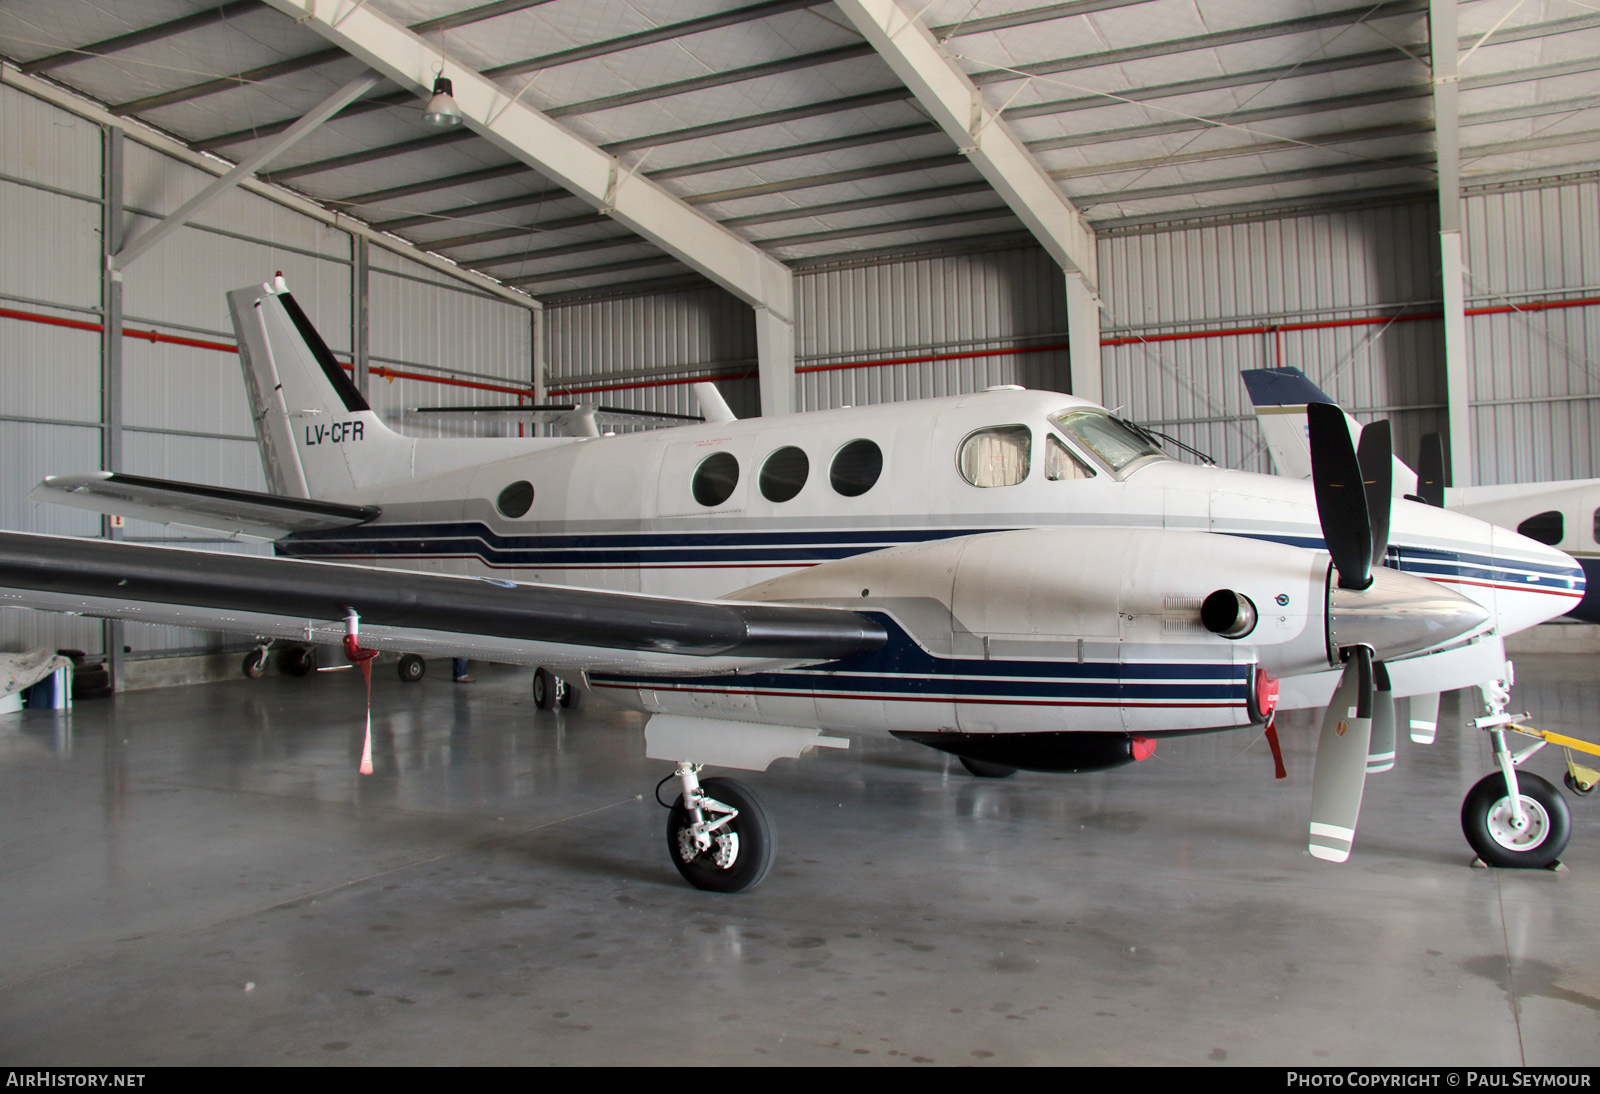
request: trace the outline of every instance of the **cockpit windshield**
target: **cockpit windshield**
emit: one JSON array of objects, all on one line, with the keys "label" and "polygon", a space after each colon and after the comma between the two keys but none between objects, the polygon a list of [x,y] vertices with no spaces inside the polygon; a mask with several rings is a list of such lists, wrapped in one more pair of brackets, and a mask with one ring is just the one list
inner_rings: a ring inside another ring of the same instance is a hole
[{"label": "cockpit windshield", "polygon": [[1114,472],[1119,474],[1131,465],[1151,457],[1168,458],[1158,446],[1103,411],[1084,408],[1073,408],[1051,415],[1049,419],[1053,425],[1088,449]]}]

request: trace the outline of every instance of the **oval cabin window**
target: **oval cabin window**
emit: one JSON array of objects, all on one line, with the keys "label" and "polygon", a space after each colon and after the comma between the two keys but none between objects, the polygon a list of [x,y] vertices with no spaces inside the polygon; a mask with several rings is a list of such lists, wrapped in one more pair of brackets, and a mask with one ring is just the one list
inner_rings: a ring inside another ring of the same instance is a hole
[{"label": "oval cabin window", "polygon": [[705,458],[695,470],[692,485],[693,496],[700,505],[711,507],[721,505],[731,497],[739,479],[739,466],[736,458],[728,452],[715,452]]},{"label": "oval cabin window", "polygon": [[883,459],[879,446],[871,440],[856,439],[843,446],[834,456],[830,469],[830,482],[834,490],[842,496],[853,497],[862,495],[873,487],[882,473]]},{"label": "oval cabin window", "polygon": [[531,483],[526,481],[517,481],[505,487],[498,496],[495,504],[500,513],[507,518],[520,518],[528,512],[534,500],[535,492]]},{"label": "oval cabin window", "polygon": [[1561,512],[1552,510],[1540,513],[1526,519],[1518,525],[1517,530],[1520,534],[1545,544],[1554,546],[1564,538],[1564,517]]},{"label": "oval cabin window", "polygon": [[979,430],[965,437],[958,450],[958,465],[961,475],[969,484],[984,488],[1018,485],[1028,477],[1031,461],[1031,430],[1026,425],[1010,425]]},{"label": "oval cabin window", "polygon": [[804,451],[794,446],[785,446],[774,451],[763,464],[759,479],[759,486],[762,496],[768,500],[777,503],[786,502],[797,496],[806,483],[809,472],[809,460]]}]

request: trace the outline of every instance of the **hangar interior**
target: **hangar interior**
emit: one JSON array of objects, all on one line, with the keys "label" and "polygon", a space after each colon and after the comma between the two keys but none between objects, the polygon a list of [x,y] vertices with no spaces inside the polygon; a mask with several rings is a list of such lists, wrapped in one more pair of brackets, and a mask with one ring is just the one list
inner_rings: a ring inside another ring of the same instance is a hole
[{"label": "hangar interior", "polygon": [[[1577,0],[896,0],[127,0],[10,0],[0,23],[0,528],[237,552],[270,551],[181,528],[34,503],[26,495],[45,475],[100,469],[249,490],[266,489],[223,293],[282,274],[380,417],[412,436],[514,436],[553,427],[503,415],[443,415],[432,408],[589,402],[661,414],[699,414],[690,384],[712,379],[739,416],[896,402],[1012,384],[1084,395],[1244,471],[1272,471],[1239,373],[1297,366],[1361,421],[1390,420],[1402,458],[1442,431],[1457,487],[1593,477],[1600,391],[1600,13]],[[125,684],[113,699],[0,717],[9,916],[0,1056],[30,1063],[1592,1063],[1600,978],[1577,956],[1598,909],[1593,807],[1575,799],[1568,871],[1470,871],[1454,817],[1461,794],[1491,762],[1477,734],[1445,733],[1374,787],[1356,857],[1334,875],[1302,849],[1316,720],[1283,723],[1290,779],[1275,784],[1259,738],[1194,738],[1129,771],[975,782],[943,754],[864,737],[847,752],[780,762],[763,779],[788,840],[761,891],[721,900],[682,887],[664,863],[639,719],[603,705],[535,713],[524,671],[485,665],[474,687],[453,688],[441,666],[410,689],[380,672],[372,696],[386,766],[365,781],[353,772],[363,719],[349,673],[137,690],[205,653],[237,676],[240,636],[10,609],[0,613],[0,649],[79,649]],[[1579,738],[1596,724],[1588,628],[1561,624],[1531,639],[1516,708]],[[422,113],[441,76],[468,122],[435,129]],[[1568,521],[1557,546],[1592,555],[1598,520]],[[1530,764],[1559,780],[1555,749]],[[1440,723],[1472,716],[1457,695]]]}]

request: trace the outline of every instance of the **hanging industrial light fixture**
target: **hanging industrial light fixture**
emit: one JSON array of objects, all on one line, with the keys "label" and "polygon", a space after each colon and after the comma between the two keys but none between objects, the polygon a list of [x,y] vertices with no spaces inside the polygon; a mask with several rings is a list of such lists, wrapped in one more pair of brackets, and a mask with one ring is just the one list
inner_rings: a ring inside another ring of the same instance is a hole
[{"label": "hanging industrial light fixture", "polygon": [[423,120],[426,125],[440,129],[449,129],[460,125],[464,119],[459,107],[453,98],[453,86],[449,79],[439,74],[434,82],[432,95],[424,109]]}]

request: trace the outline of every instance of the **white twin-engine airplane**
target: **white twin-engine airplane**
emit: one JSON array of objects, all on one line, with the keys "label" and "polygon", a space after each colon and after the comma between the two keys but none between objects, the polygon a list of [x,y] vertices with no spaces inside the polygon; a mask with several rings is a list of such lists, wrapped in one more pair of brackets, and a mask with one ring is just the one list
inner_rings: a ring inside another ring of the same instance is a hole
[{"label": "white twin-engine airplane", "polygon": [[[770,825],[756,795],[730,778],[698,778],[702,764],[758,771],[813,746],[845,745],[828,732],[883,732],[958,755],[977,773],[1096,770],[1147,757],[1162,736],[1266,725],[1276,708],[1328,707],[1319,744],[1309,842],[1313,855],[1338,861],[1349,855],[1366,774],[1393,763],[1395,696],[1413,696],[1413,723],[1440,690],[1481,685],[1507,675],[1502,637],[1563,613],[1583,595],[1583,571],[1563,552],[1478,520],[1389,497],[1387,429],[1368,428],[1357,451],[1336,407],[1312,408],[1315,484],[1176,462],[1145,433],[1081,398],[1014,388],[923,401],[735,421],[713,394],[706,422],[620,436],[524,439],[409,439],[384,427],[279,280],[229,294],[270,494],[100,473],[47,479],[32,496],[102,511],[276,539],[276,559],[0,532],[0,603],[371,648],[471,655],[556,672],[647,714],[646,755],[673,763],[682,794],[671,809],[667,842],[675,866],[693,886],[732,892],[758,883],[773,859]],[[1556,808],[1510,766],[1486,843],[1505,866],[1549,863],[1566,843]]]}]

